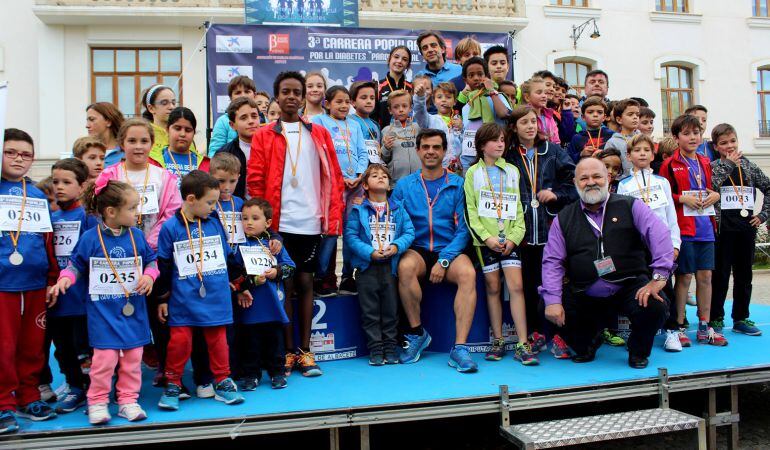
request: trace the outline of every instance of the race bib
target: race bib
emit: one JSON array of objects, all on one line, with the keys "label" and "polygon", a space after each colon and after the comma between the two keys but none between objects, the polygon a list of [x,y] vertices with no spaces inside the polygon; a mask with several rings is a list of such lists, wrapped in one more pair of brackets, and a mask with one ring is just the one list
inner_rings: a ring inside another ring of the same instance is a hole
[{"label": "race bib", "polygon": [[21,213],[22,197],[10,195],[0,195],[0,230],[17,232],[19,225],[19,218],[22,217],[21,231],[25,232],[38,233],[49,232],[53,231],[46,199],[42,199],[27,197],[25,204],[23,218]]},{"label": "race bib", "polygon": [[462,156],[476,156],[477,154],[475,146],[475,140],[476,130],[466,130],[463,132],[462,143]]},{"label": "race bib", "polygon": [[668,206],[668,200],[662,186],[657,183],[651,183],[649,187],[649,191],[645,189],[641,190],[636,190],[629,193],[629,195],[641,200],[652,209],[656,209]]},{"label": "race bib", "polygon": [[[690,217],[695,216],[714,216],[716,215],[714,206],[712,205],[703,209],[691,208],[687,205],[683,205],[683,214]],[[681,195],[688,195],[698,197],[699,193],[700,192],[701,198],[705,199],[708,195],[705,191],[699,191],[683,191]]]},{"label": "race bib", "polygon": [[370,222],[371,242],[373,248],[379,250],[381,245],[382,250],[387,249],[395,238],[395,223],[389,222],[381,222]]},{"label": "race bib", "polygon": [[54,252],[57,257],[66,257],[71,255],[73,250],[79,239],[81,221],[66,221],[64,222],[57,222],[53,224],[53,230],[54,234],[53,239]]},{"label": "race bib", "polygon": [[478,213],[480,217],[494,218],[495,219],[501,218],[505,220],[516,220],[518,195],[514,193],[503,193],[501,215],[499,218],[495,203],[500,201],[499,197],[499,193],[495,194],[491,191],[482,189],[479,193],[478,209]]},{"label": "race bib", "polygon": [[375,164],[379,164],[383,163],[380,154],[380,148],[379,143],[375,140],[365,140],[365,145],[367,149],[369,160],[370,163]]},{"label": "race bib", "polygon": [[725,210],[730,209],[740,209],[753,210],[754,206],[754,193],[752,187],[740,187],[724,186],[720,188],[721,200],[721,209]]},{"label": "race bib", "polygon": [[246,242],[246,238],[244,232],[242,222],[242,212],[224,212],[220,211],[220,216],[222,219],[222,223],[226,231],[228,238],[228,243],[236,243],[238,244]]},{"label": "race bib", "polygon": [[148,184],[146,187],[142,185],[133,185],[140,197],[141,205],[139,209],[142,215],[150,215],[159,213],[159,206],[158,193],[154,184]]},{"label": "race bib", "polygon": [[191,252],[189,240],[174,242],[174,258],[180,277],[198,276],[198,267],[200,267],[202,260],[202,274],[206,273],[226,269],[226,260],[220,236],[203,237],[203,251],[201,252],[198,246],[199,240],[193,238],[194,244]]},{"label": "race bib", "polygon": [[271,268],[276,264],[276,260],[270,252],[261,246],[241,246],[239,247],[246,271],[248,275],[263,275],[265,271]]},{"label": "race bib", "polygon": [[[127,258],[110,258],[109,262],[104,258],[95,258],[91,257],[89,261],[89,295],[125,295],[124,288],[130,293],[134,292],[139,279],[141,276],[142,258],[138,256],[137,260],[140,266],[136,265],[135,258],[131,257]],[[110,261],[115,270],[110,267]]]}]

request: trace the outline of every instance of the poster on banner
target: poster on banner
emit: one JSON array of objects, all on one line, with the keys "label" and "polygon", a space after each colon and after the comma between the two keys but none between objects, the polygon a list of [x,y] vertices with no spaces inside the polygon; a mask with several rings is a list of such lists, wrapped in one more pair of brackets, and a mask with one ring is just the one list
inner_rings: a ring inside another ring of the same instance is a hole
[{"label": "poster on banner", "polygon": [[275,25],[284,25],[354,27],[358,27],[358,0],[244,0],[245,12],[245,23],[250,24]]},{"label": "poster on banner", "polygon": [[[230,100],[227,94],[227,84],[234,76],[245,75],[253,79],[258,89],[272,92],[273,81],[280,72],[291,70],[303,73],[314,71],[322,72],[331,85],[343,85],[348,87],[355,81],[383,79],[388,69],[387,60],[390,49],[401,44],[406,46],[412,51],[412,67],[406,74],[407,79],[411,79],[413,73],[423,69],[424,62],[417,48],[416,39],[421,30],[276,26],[215,24],[211,26],[207,34],[207,59],[212,107],[216,117],[224,114]],[[483,51],[494,45],[502,45],[509,48],[513,45],[507,33],[472,33],[480,42]],[[467,32],[441,32],[447,44],[447,60],[454,61],[453,47],[459,40],[467,36]]]}]

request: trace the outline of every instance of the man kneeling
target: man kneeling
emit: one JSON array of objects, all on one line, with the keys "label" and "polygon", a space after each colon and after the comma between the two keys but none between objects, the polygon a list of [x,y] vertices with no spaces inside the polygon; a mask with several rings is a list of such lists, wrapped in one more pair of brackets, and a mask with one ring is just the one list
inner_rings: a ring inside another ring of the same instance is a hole
[{"label": "man kneeling", "polygon": [[422,294],[419,280],[427,276],[431,283],[441,283],[444,279],[458,286],[454,302],[456,335],[455,344],[450,354],[449,365],[461,372],[473,372],[478,369],[465,344],[471,327],[476,305],[476,272],[470,259],[461,253],[469,242],[469,233],[464,218],[465,204],[462,178],[445,170],[441,165],[447,149],[447,138],[443,131],[432,129],[422,129],[416,137],[417,153],[422,165],[421,170],[399,180],[392,195],[393,199],[402,202],[412,221],[415,229],[415,237],[412,247],[404,253],[398,265],[399,293],[410,327],[405,336],[407,345],[400,356],[400,363],[413,363],[418,361],[422,352],[430,343],[431,337],[421,324],[420,305]]},{"label": "man kneeling", "polygon": [[[573,362],[591,362],[602,341],[601,332],[609,319],[620,313],[628,317],[631,323],[631,334],[628,340],[629,365],[634,368],[646,368],[655,335],[664,322],[668,308],[664,297],[660,294],[672,269],[673,261],[673,247],[667,226],[639,199],[608,193],[608,172],[600,160],[587,157],[577,165],[575,172],[575,185],[581,200],[564,208],[553,222],[543,256],[543,283],[540,290],[546,305],[545,314],[550,321],[566,328],[562,334],[575,353]],[[653,274],[652,281],[649,276],[651,270]],[[648,249],[651,256],[648,263]]]}]

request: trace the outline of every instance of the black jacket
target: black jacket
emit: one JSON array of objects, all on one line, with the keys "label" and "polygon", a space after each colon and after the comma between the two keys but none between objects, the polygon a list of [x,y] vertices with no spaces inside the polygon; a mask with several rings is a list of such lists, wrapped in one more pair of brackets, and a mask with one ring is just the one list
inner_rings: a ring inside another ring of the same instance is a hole
[{"label": "black jacket", "polygon": [[245,200],[246,188],[245,189],[246,179],[246,174],[247,162],[246,157],[240,147],[239,138],[236,137],[235,139],[224,146],[218,151],[232,154],[238,158],[241,164],[240,176],[234,192],[233,194]]}]

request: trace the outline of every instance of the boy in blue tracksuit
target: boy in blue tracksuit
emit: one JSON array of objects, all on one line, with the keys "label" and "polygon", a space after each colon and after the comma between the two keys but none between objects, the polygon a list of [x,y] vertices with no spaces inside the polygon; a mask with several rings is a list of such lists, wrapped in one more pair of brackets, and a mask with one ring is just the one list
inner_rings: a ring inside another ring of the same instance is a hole
[{"label": "boy in blue tracksuit", "polygon": [[370,365],[397,364],[396,344],[398,316],[397,310],[398,300],[397,283],[395,277],[400,256],[409,248],[414,239],[414,230],[410,217],[399,202],[387,199],[387,193],[391,180],[387,167],[381,164],[372,164],[364,173],[362,179],[363,189],[367,192],[363,202],[352,209],[347,221],[344,236],[345,246],[350,249],[352,256],[351,263],[359,271],[356,281],[362,316],[362,325],[367,337],[367,345],[370,352]]}]

